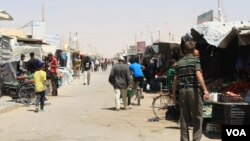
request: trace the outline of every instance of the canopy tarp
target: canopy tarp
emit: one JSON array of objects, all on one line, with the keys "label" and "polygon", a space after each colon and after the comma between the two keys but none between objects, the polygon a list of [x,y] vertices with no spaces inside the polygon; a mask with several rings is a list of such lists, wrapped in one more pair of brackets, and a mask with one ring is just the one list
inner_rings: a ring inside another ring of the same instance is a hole
[{"label": "canopy tarp", "polygon": [[0,20],[7,20],[12,21],[13,19],[13,18],[10,14],[3,10],[0,10]]},{"label": "canopy tarp", "polygon": [[20,59],[21,54],[24,54],[25,56],[25,61],[29,60],[30,58],[29,52],[30,54],[30,52],[34,52],[35,54],[35,58],[42,60],[42,54],[43,56],[42,48],[38,47],[33,47],[26,45],[25,46],[21,46],[15,47],[12,48],[12,58],[8,61],[12,62],[19,61]]},{"label": "canopy tarp", "polygon": [[224,48],[228,47],[228,46],[232,40],[238,37],[239,41],[239,46],[244,45],[249,45],[250,41],[249,42],[250,38],[249,37],[250,31],[249,26],[250,28],[250,21],[237,21],[235,22],[208,22],[193,26],[191,30],[191,33],[194,39],[197,40],[203,39],[210,45],[217,47]]},{"label": "canopy tarp", "polygon": [[[22,54],[26,55],[25,60],[26,62],[30,57],[29,53],[32,52],[33,52],[35,53],[35,57],[41,60],[43,56],[47,56],[50,53],[54,54],[56,50],[56,47],[52,45],[42,44],[25,44],[21,45],[20,43],[18,44],[15,40],[11,45],[11,40],[12,38],[8,36],[1,36],[0,34],[0,64],[2,64],[8,62],[14,62],[20,60],[21,53]],[[29,41],[37,41],[32,39]]]},{"label": "canopy tarp", "polygon": [[12,56],[12,52],[11,48],[10,43],[11,38],[10,38],[6,36],[1,36],[0,34],[0,64],[4,64],[4,63],[8,62],[8,61],[11,57]]},{"label": "canopy tarp", "polygon": [[0,34],[5,35],[3,36],[8,36],[12,38],[16,37],[20,37],[25,38],[26,36],[24,32],[22,31],[24,30],[18,29],[5,29],[1,28],[0,30]]},{"label": "canopy tarp", "polygon": [[181,45],[179,43],[171,42],[155,42],[157,43],[153,43],[152,47],[154,51],[154,53],[158,53],[161,54],[162,52],[162,54],[166,53],[171,49],[176,48],[174,47],[178,47]]}]

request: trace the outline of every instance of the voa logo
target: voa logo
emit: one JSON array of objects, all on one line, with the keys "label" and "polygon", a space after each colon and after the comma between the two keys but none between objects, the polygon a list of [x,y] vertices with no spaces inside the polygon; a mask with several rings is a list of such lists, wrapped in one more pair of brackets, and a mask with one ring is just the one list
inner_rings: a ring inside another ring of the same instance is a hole
[{"label": "voa logo", "polygon": [[244,129],[239,129],[241,130],[237,129],[226,129],[226,132],[228,136],[232,136],[230,135],[235,136],[246,136],[246,133]]}]

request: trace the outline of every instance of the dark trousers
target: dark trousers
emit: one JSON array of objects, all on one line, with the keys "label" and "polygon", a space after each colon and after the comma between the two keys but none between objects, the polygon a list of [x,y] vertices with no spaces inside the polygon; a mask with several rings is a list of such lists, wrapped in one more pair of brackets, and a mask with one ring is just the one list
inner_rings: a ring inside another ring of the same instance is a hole
[{"label": "dark trousers", "polygon": [[40,109],[43,110],[44,108],[45,95],[45,91],[40,91],[42,92],[36,92],[37,97],[36,100],[36,105],[38,108],[40,103]]},{"label": "dark trousers", "polygon": [[52,96],[57,96],[58,94],[57,87],[58,89],[58,79],[56,74],[52,73],[51,72],[51,76],[52,90]]},{"label": "dark trousers", "polygon": [[197,88],[183,88],[179,90],[180,94],[179,97],[180,115],[180,119],[181,137],[181,141],[189,141],[189,134],[188,129],[190,118],[190,112],[192,116],[193,126],[193,140],[191,141],[200,141],[202,136],[202,132],[203,114],[203,102],[201,97],[199,93],[199,89]]}]

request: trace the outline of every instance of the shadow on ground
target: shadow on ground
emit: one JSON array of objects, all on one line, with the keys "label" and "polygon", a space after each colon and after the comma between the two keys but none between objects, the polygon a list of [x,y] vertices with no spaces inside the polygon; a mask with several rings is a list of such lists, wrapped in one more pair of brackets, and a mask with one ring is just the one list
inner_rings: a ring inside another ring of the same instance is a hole
[{"label": "shadow on ground", "polygon": [[203,135],[207,137],[207,138],[214,139],[221,139],[221,132],[213,132],[207,133],[209,132],[203,132]]},{"label": "shadow on ground", "polygon": [[164,127],[167,129],[176,129],[180,130],[180,127],[176,126],[170,126],[168,127]]}]

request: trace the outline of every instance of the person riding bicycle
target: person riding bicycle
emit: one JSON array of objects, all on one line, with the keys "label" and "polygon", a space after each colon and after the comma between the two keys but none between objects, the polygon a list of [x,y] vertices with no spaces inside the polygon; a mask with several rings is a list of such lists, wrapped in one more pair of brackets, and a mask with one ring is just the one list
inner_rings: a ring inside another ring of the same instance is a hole
[{"label": "person riding bicycle", "polygon": [[129,70],[130,70],[134,80],[135,85],[137,83],[139,83],[140,91],[141,91],[141,95],[142,97],[140,98],[144,98],[143,91],[142,87],[143,88],[144,75],[142,70],[145,68],[145,67],[140,64],[139,63],[139,58],[135,58],[131,59],[131,65],[129,66]]}]

